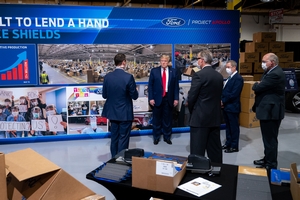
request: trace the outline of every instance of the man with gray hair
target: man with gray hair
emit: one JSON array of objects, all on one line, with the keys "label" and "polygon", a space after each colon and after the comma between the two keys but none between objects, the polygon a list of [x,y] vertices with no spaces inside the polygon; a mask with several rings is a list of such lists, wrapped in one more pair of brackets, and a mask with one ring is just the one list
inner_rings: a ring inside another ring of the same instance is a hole
[{"label": "man with gray hair", "polygon": [[225,82],[223,87],[221,105],[223,110],[223,114],[224,120],[226,124],[226,143],[222,147],[225,153],[231,153],[239,151],[239,137],[240,133],[239,122],[239,115],[241,111],[240,95],[242,90],[244,81],[240,74],[237,71],[237,64],[234,60],[230,60],[226,62],[226,71],[229,76]]},{"label": "man with gray hair", "polygon": [[277,65],[279,64],[278,57],[273,53],[268,53],[263,56],[261,65],[264,72],[261,81],[254,84],[252,88],[255,94],[255,102],[252,109],[256,112],[256,116],[260,121],[260,125],[264,147],[264,158],[259,160],[254,160],[254,164],[260,167],[265,167],[269,171],[272,169],[276,169],[278,164],[277,160],[278,150],[278,134],[281,121],[284,117],[285,107],[285,75],[282,69]]},{"label": "man with gray hair", "polygon": [[222,75],[213,69],[211,65],[213,59],[211,51],[204,50],[197,54],[198,64],[202,70],[195,73],[192,78],[191,87],[188,94],[188,106],[190,113],[190,154],[194,154],[202,156],[205,156],[205,151],[212,162],[218,163],[222,163],[222,148],[220,138],[221,110],[221,99],[223,84],[223,79]]}]

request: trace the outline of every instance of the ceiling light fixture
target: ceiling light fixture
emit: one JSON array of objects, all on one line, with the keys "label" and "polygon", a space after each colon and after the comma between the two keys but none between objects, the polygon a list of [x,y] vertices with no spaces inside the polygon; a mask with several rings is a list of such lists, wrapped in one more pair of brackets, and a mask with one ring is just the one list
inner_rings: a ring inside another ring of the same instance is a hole
[{"label": "ceiling light fixture", "polygon": [[261,0],[261,2],[266,3],[273,2],[275,0]]}]

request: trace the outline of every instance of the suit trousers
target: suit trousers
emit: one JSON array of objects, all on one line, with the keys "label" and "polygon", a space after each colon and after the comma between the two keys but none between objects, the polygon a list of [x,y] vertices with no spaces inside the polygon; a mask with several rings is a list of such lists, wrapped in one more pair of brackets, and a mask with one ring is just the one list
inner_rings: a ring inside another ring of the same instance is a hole
[{"label": "suit trousers", "polygon": [[220,126],[216,127],[190,127],[190,154],[194,154],[202,156],[205,156],[205,150],[207,151],[207,155],[211,162],[220,163],[222,163],[222,148],[220,138]]},{"label": "suit trousers", "polygon": [[264,153],[265,157],[264,157],[266,164],[266,166],[269,166],[270,168],[274,168],[276,169],[278,164],[277,160],[278,150],[278,135],[279,129],[281,122],[281,120],[260,120],[260,125],[264,147]]},{"label": "suit trousers", "polygon": [[132,121],[122,121],[110,120],[111,125],[110,129],[111,133],[111,143],[110,147],[112,158],[118,153],[124,149],[128,149],[129,145],[129,141],[132,124]]},{"label": "suit trousers", "polygon": [[223,115],[226,125],[226,141],[225,145],[232,148],[239,149],[239,138],[240,134],[239,119],[239,113],[235,113],[223,111]]},{"label": "suit trousers", "polygon": [[169,105],[167,96],[165,96],[164,98],[163,96],[162,102],[159,106],[155,106],[154,104],[152,111],[153,115],[153,124],[152,122],[153,128],[153,139],[155,140],[159,140],[162,133],[165,140],[169,140],[171,139],[172,129],[172,122],[173,106],[171,106]]}]

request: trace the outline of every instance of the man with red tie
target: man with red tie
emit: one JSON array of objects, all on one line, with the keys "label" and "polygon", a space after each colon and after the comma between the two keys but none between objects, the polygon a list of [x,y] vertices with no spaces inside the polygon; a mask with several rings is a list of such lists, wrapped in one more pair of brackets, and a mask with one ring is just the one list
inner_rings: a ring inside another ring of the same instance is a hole
[{"label": "man with red tie", "polygon": [[156,146],[159,142],[161,134],[163,134],[164,141],[168,144],[172,144],[171,140],[172,128],[172,118],[173,108],[178,105],[179,95],[179,84],[178,79],[176,75],[176,69],[168,67],[168,65],[170,58],[168,55],[161,55],[160,62],[161,66],[152,69],[150,73],[149,81],[148,86],[148,96],[149,104],[151,105],[153,114],[153,142]]}]

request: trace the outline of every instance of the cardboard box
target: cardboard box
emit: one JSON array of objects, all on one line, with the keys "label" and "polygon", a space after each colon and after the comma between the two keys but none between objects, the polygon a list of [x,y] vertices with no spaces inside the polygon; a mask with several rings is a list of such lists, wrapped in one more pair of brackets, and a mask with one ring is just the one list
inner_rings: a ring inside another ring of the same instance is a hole
[{"label": "cardboard box", "polygon": [[254,104],[254,99],[252,98],[245,98],[241,97],[240,99],[241,103],[241,112],[248,113],[253,113],[252,107]]},{"label": "cardboard box", "polygon": [[259,53],[251,53],[241,52],[240,55],[240,63],[251,62],[259,62]]},{"label": "cardboard box", "polygon": [[294,52],[282,52],[280,53],[276,53],[276,56],[277,54],[279,61],[279,65],[280,63],[281,62],[293,62],[294,60]]},{"label": "cardboard box", "polygon": [[256,73],[258,74],[254,74],[253,77],[254,77],[253,80],[256,81],[261,81],[261,80],[263,73]]},{"label": "cardboard box", "polygon": [[245,46],[245,52],[257,52],[268,53],[269,51],[269,43],[265,42],[248,42],[250,43],[246,43]]},{"label": "cardboard box", "polygon": [[186,171],[186,164],[185,162],[182,166],[182,170],[175,174],[173,177],[169,176],[165,176],[156,174],[156,164],[158,161],[163,162],[170,163],[170,161],[152,159],[137,157],[133,157],[132,160],[132,186],[134,187],[151,190],[153,191],[157,191],[169,193],[173,193],[179,184],[183,177]]},{"label": "cardboard box", "polygon": [[275,42],[276,40],[276,32],[256,32],[258,33],[254,33],[253,36],[253,42]]},{"label": "cardboard box", "polygon": [[239,71],[238,69],[239,73],[246,73],[244,74],[248,73],[251,74],[252,73],[253,63],[240,63],[239,66]]},{"label": "cardboard box", "polygon": [[244,81],[253,81],[253,75],[241,75]]},{"label": "cardboard box", "polygon": [[0,199],[7,200],[7,189],[6,178],[5,161],[5,156],[4,154],[0,152]]},{"label": "cardboard box", "polygon": [[260,125],[259,121],[256,117],[256,114],[252,112],[253,113],[247,113],[241,112],[239,118],[240,122],[240,126],[247,127],[245,128],[250,128],[259,127]]},{"label": "cardboard box", "polygon": [[183,75],[192,77],[194,73],[200,70],[198,67],[192,66],[190,66],[184,70]]},{"label": "cardboard box", "polygon": [[292,196],[293,200],[299,200],[300,198],[300,178],[298,176],[297,167],[296,163],[292,163],[290,169],[291,173],[290,174],[290,189]]},{"label": "cardboard box", "polygon": [[241,93],[241,97],[248,98],[253,98],[255,97],[254,90],[253,92],[252,87],[255,82],[256,81],[244,81],[244,83],[243,88]]},{"label": "cardboard box", "polygon": [[270,43],[269,44],[269,52],[276,53],[281,52],[285,52],[285,42],[272,42]]},{"label": "cardboard box", "polygon": [[264,71],[261,66],[261,63],[257,62],[259,63],[254,63],[253,72],[256,73],[263,73]]},{"label": "cardboard box", "polygon": [[[19,151],[13,152],[5,155],[5,160],[6,166],[9,172],[7,176],[7,183],[10,188],[14,187],[28,200],[42,200],[65,199],[80,199],[96,194],[62,169],[36,152],[31,149],[25,149]],[[12,191],[8,189],[8,196],[11,197],[13,196]]]},{"label": "cardboard box", "polygon": [[285,63],[284,62],[283,67],[281,63],[278,65],[281,66],[283,68],[300,68],[300,62],[287,62],[289,63]]}]

